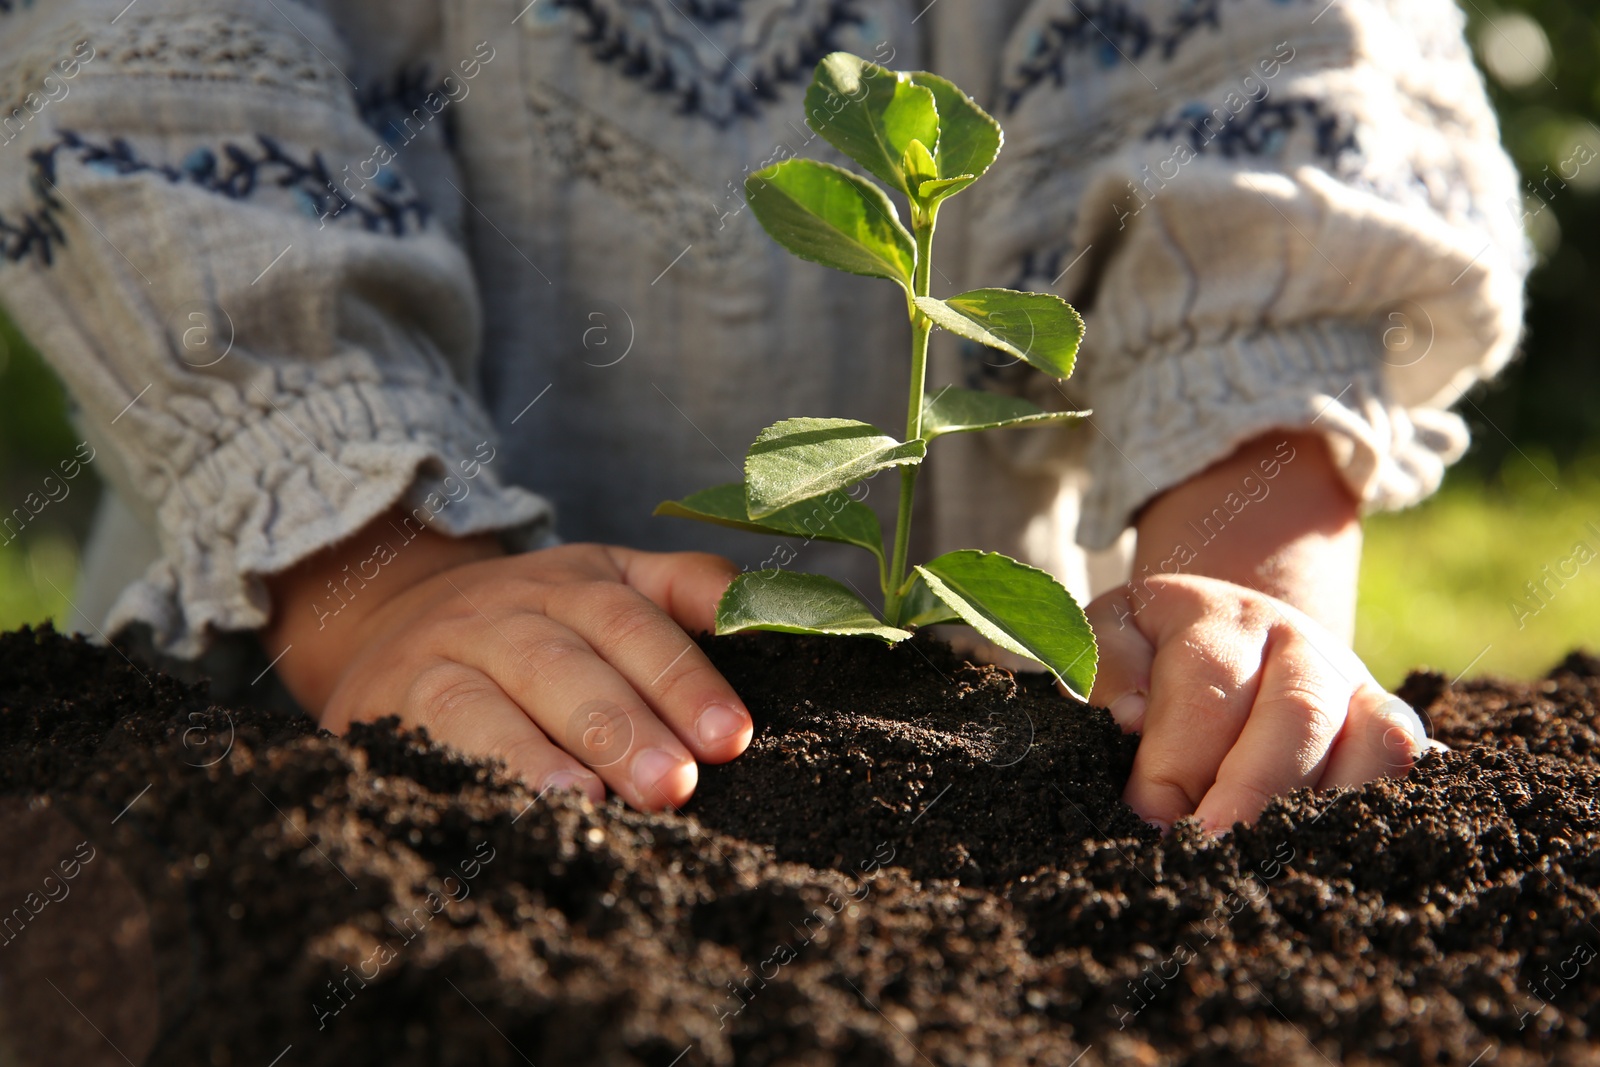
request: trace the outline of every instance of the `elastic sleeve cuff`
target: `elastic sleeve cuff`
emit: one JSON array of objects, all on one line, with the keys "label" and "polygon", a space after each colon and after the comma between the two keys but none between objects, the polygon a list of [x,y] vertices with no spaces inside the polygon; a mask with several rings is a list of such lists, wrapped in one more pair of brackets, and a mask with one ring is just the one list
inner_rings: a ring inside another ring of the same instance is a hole
[{"label": "elastic sleeve cuff", "polygon": [[232,412],[201,404],[152,416],[185,421],[215,437],[224,426],[238,427],[206,453],[170,459],[152,523],[160,532],[163,555],[117,597],[106,623],[108,634],[136,621],[148,624],[158,651],[187,660],[202,655],[215,631],[256,630],[270,621],[271,605],[263,576],[279,573],[322,548],[345,539],[398,502],[418,523],[455,537],[498,530],[507,543],[525,548],[549,539],[553,511],[545,500],[502,479],[492,432],[481,412],[457,386],[419,378],[415,381],[351,381],[268,397],[257,387],[230,394]]},{"label": "elastic sleeve cuff", "polygon": [[1092,479],[1078,531],[1078,543],[1091,550],[1113,545],[1147,501],[1221,460],[1249,440],[1275,429],[1320,431],[1328,441],[1335,464],[1365,510],[1388,510],[1413,505],[1436,490],[1446,467],[1464,453],[1469,439],[1464,423],[1454,414],[1432,407],[1406,407],[1389,399],[1381,367],[1385,349],[1372,326],[1334,319],[1239,336],[1169,355],[1154,355],[1130,363],[1133,373],[1101,382],[1096,399],[1098,429],[1088,454]]}]

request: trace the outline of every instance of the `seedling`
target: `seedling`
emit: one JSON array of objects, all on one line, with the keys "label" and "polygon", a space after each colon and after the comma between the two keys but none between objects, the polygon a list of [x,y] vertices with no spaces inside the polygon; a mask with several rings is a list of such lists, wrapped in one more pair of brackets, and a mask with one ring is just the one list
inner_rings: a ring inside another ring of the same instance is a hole
[{"label": "seedling", "polygon": [[[935,326],[1007,354],[1061,380],[1070,375],[1084,327],[1078,313],[1057,296],[985,287],[941,300],[930,295],[933,238],[940,205],[978,180],[996,159],[1004,137],[998,123],[948,80],[926,72],[895,72],[840,51],[820,61],[806,96],[807,121],[818,134],[907,201],[910,230],[882,188],[856,173],[818,160],[788,159],[748,176],[747,202],[768,234],[795,255],[831,268],[893,282],[904,290],[912,337],[908,408],[903,440],[858,420],[791,418],[764,429],[746,455],[744,480],[660,505],[656,512],[770,534],[814,538],[859,546],[876,556],[883,598],[881,615],[850,587],[825,576],[787,571],[742,573],[719,602],[715,625],[720,635],[750,630],[872,636],[893,644],[911,637],[912,628],[964,621],[993,643],[1042,664],[1071,689],[1085,697],[1092,687],[1097,663],[1096,642],[1081,608],[1052,576],[1001,554],[962,549],[908,568],[907,554],[918,473],[932,442],[945,434],[1063,424],[1087,413],[1047,412],[1022,399],[952,387],[927,395],[926,364],[929,336]],[[899,469],[900,497],[892,551],[887,552],[877,514],[842,491],[891,467]]]}]

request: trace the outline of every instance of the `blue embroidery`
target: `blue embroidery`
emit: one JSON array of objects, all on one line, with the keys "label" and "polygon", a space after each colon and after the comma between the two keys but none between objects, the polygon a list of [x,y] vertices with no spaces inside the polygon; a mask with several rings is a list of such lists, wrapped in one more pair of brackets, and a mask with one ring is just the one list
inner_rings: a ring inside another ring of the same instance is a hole
[{"label": "blue embroidery", "polygon": [[44,200],[44,206],[34,211],[24,212],[16,222],[9,221],[4,215],[0,215],[0,256],[11,261],[19,261],[30,255],[38,255],[46,267],[52,263],[52,245],[65,243],[65,236],[56,221],[56,215],[65,207],[52,197]]},{"label": "blue embroidery", "polygon": [[[1213,110],[1198,102],[1184,103],[1171,119],[1158,120],[1142,137],[1147,142],[1166,140],[1187,145],[1195,157],[1215,152],[1226,158],[1271,156],[1280,150],[1289,133],[1308,122],[1316,134],[1315,152],[1332,174],[1351,170],[1346,164],[1361,152],[1352,119],[1333,110],[1323,99],[1293,96],[1280,99],[1262,98],[1233,115],[1225,107]],[[1069,254],[1078,250],[1064,245],[1048,249],[1026,249],[1011,287],[1024,290],[1041,288],[1041,278],[1059,281]],[[971,388],[981,388],[985,382],[1006,381],[1005,368],[994,365],[995,354],[975,347],[963,353],[966,377]],[[1357,187],[1367,184],[1358,174],[1346,173],[1342,179]],[[1162,174],[1156,177],[1162,187],[1177,176]],[[1066,230],[1074,228],[1070,219]]]},{"label": "blue embroidery", "polygon": [[[1164,61],[1170,60],[1182,45],[1203,28],[1220,30],[1220,12],[1225,0],[1191,0],[1172,15],[1166,25],[1157,27],[1128,0],[1074,0],[1069,15],[1048,19],[1042,27],[1029,31],[1027,57],[1012,73],[1002,99],[1003,111],[1013,112],[1029,93],[1047,83],[1060,89],[1069,77],[1069,59],[1077,54],[1091,53],[1101,66],[1109,67],[1125,62],[1134,63],[1153,51]],[[1280,6],[1293,0],[1273,0]]]},{"label": "blue embroidery", "polygon": [[[625,77],[645,84],[650,91],[678,97],[679,112],[702,118],[723,129],[760,112],[761,105],[776,98],[776,85],[808,80],[817,61],[841,47],[838,37],[846,27],[860,25],[864,18],[855,10],[856,0],[793,0],[787,10],[765,19],[755,40],[744,42],[738,32],[721,33],[719,45],[707,31],[723,24],[741,23],[745,13],[737,0],[612,0],[551,0],[551,7],[570,10],[582,20],[581,36],[596,60],[613,66]],[[813,8],[820,8],[811,19],[806,18]],[[713,51],[701,56],[708,44]]]},{"label": "blue embroidery", "polygon": [[[430,120],[438,114],[436,110],[428,108],[425,102],[431,96],[446,98],[444,83],[431,81],[429,66],[423,64],[398,71],[390,81],[374,81],[357,94],[356,102],[363,122],[381,135],[388,144],[395,146],[407,143],[416,136],[405,124],[407,120],[414,120],[418,113]],[[445,145],[453,147],[455,142],[453,124],[447,119],[443,126]]]},{"label": "blue embroidery", "polygon": [[253,149],[226,141],[218,151],[203,146],[192,151],[176,166],[150,162],[121,137],[99,144],[64,129],[53,144],[30,152],[31,184],[36,206],[13,221],[0,214],[0,258],[15,263],[34,255],[46,266],[53,264],[55,248],[67,243],[58,219],[71,209],[55,191],[60,158],[72,159],[98,173],[115,177],[153,173],[174,184],[187,184],[237,201],[251,197],[260,188],[286,189],[304,215],[331,221],[357,220],[367,231],[401,237],[428,224],[429,208],[395,173],[384,168],[354,191],[349,185],[362,179],[346,176],[340,186],[317,151],[304,163],[271,138],[258,134]]},{"label": "blue embroidery", "polygon": [[1241,156],[1268,156],[1278,153],[1289,134],[1305,122],[1312,126],[1316,139],[1315,153],[1334,169],[1348,156],[1360,153],[1352,119],[1336,112],[1321,99],[1291,96],[1283,99],[1265,98],[1253,101],[1235,115],[1222,105],[1212,110],[1199,103],[1185,104],[1173,118],[1159,120],[1144,134],[1144,141],[1168,140],[1175,144],[1186,143],[1196,156],[1216,152],[1229,159]]}]

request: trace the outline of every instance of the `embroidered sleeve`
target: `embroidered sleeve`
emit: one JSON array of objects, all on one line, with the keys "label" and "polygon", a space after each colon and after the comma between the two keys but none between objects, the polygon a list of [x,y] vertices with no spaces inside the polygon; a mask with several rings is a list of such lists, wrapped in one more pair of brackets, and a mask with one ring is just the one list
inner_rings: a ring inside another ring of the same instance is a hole
[{"label": "embroidered sleeve", "polygon": [[1272,428],[1313,428],[1324,433],[1347,482],[1368,508],[1403,507],[1429,494],[1466,445],[1465,424],[1447,409],[1472,383],[1497,371],[1511,355],[1520,331],[1526,256],[1516,178],[1462,37],[1460,13],[1448,0],[1218,0],[1205,4],[1064,1],[1034,4],[1006,60],[1000,113],[1013,146],[1009,189],[985,216],[997,253],[1021,264],[1024,285],[1052,285],[1087,312],[1088,336],[1075,387],[1096,411],[1090,454],[1092,483],[1078,535],[1085,546],[1102,547],[1117,539],[1144,503]]},{"label": "embroidered sleeve", "polygon": [[126,0],[61,0],[0,13],[0,266],[0,301],[65,381],[103,477],[158,536],[163,556],[115,602],[104,631],[144,621],[165,653],[198,656],[214,631],[255,629],[271,611],[263,579],[356,530],[395,503],[449,534],[538,527],[549,519],[545,502],[502,481],[489,422],[466,387],[479,342],[479,313],[470,268],[455,233],[454,197],[419,187],[412,174],[450,174],[438,109],[410,104],[442,93],[426,69],[366,70],[321,15],[307,5],[255,0],[126,4]]}]

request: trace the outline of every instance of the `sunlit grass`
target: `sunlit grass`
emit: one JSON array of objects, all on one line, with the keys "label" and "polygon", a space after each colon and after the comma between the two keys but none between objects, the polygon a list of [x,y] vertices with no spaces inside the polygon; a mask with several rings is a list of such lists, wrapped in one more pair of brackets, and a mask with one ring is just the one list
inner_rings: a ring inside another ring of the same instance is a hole
[{"label": "sunlit grass", "polygon": [[[1360,593],[1356,647],[1382,683],[1396,685],[1412,667],[1430,666],[1453,678],[1464,671],[1526,677],[1540,676],[1573,647],[1600,647],[1600,456],[1561,469],[1546,456],[1514,456],[1489,486],[1453,478],[1440,493],[1415,510],[1369,519]],[[1537,583],[1538,600],[1528,594],[1528,582]]]},{"label": "sunlit grass", "polygon": [[70,611],[67,598],[71,596],[78,569],[78,550],[71,540],[60,535],[48,534],[0,545],[0,631],[14,629],[24,624],[56,619],[64,625]]}]

